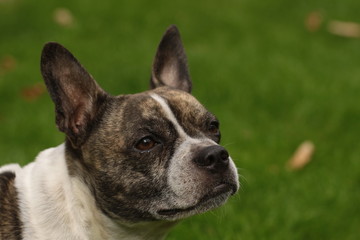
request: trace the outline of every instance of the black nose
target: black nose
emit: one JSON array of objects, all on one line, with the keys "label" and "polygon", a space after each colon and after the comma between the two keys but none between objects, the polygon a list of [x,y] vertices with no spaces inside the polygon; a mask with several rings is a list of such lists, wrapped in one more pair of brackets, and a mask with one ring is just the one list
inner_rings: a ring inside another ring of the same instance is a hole
[{"label": "black nose", "polygon": [[195,155],[194,161],[199,167],[207,169],[212,172],[215,173],[221,173],[225,171],[228,167],[229,163],[229,154],[226,149],[220,146],[214,145],[216,146],[212,146],[206,147],[200,150],[196,156]]}]

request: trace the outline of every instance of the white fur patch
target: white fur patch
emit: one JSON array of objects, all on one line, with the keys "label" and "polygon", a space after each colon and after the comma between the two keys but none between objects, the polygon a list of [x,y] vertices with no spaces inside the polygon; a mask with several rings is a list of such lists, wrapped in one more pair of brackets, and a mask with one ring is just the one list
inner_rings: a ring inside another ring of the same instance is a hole
[{"label": "white fur patch", "polygon": [[166,102],[163,98],[156,94],[151,94],[151,97],[159,103],[162,107],[166,114],[166,117],[172,122],[176,129],[180,137],[185,138],[190,138],[185,132],[181,126],[178,122],[175,116]]}]

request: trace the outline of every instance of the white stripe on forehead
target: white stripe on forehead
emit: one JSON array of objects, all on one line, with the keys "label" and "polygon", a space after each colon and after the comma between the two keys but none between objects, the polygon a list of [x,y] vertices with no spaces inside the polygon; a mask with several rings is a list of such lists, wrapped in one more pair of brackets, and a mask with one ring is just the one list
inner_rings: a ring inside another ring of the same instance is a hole
[{"label": "white stripe on forehead", "polygon": [[159,103],[165,112],[166,113],[166,117],[172,122],[176,129],[180,137],[186,138],[190,138],[189,137],[186,133],[182,127],[178,122],[174,114],[167,103],[166,102],[163,98],[156,94],[153,93],[149,95],[153,98],[153,99]]},{"label": "white stripe on forehead", "polygon": [[178,133],[180,138],[182,138],[183,142],[181,143],[184,145],[188,145],[189,148],[195,144],[212,145],[219,145],[209,138],[203,137],[205,138],[194,138],[190,136],[185,132],[183,128],[179,123],[169,106],[165,99],[158,95],[154,93],[150,94],[150,95],[154,100],[160,104],[165,113],[167,118],[171,121]]}]

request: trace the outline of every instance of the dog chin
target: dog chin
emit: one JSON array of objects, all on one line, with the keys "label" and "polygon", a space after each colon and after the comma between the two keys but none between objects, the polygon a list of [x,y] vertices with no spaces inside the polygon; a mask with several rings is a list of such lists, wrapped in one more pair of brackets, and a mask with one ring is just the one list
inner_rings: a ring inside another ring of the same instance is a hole
[{"label": "dog chin", "polygon": [[208,211],[215,208],[219,207],[225,203],[231,195],[235,194],[237,190],[236,186],[234,186],[227,184],[222,184],[217,187],[211,192],[207,194],[202,198],[195,205],[183,208],[177,208],[161,209],[157,211],[152,215],[159,220],[163,220],[172,221],[180,220],[188,217]]}]

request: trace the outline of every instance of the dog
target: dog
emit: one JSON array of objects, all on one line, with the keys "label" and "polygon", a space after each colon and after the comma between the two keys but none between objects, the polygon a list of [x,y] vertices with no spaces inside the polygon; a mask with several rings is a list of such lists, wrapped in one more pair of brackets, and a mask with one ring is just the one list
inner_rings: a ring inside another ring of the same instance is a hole
[{"label": "dog", "polygon": [[220,206],[239,189],[238,173],[234,163],[226,149],[219,145],[220,139],[219,122],[216,117],[204,108],[191,94],[192,85],[189,74],[186,57],[179,31],[176,26],[170,26],[165,33],[159,45],[153,64],[149,90],[141,93],[116,96],[112,96],[104,91],[71,53],[58,43],[50,42],[44,46],[41,58],[41,72],[51,98],[55,104],[56,126],[67,136],[64,144],[40,152],[35,161],[23,167],[16,164],[5,165],[0,170],[0,240],[40,240],[131,239],[142,240],[163,239],[171,228],[182,219]]}]

